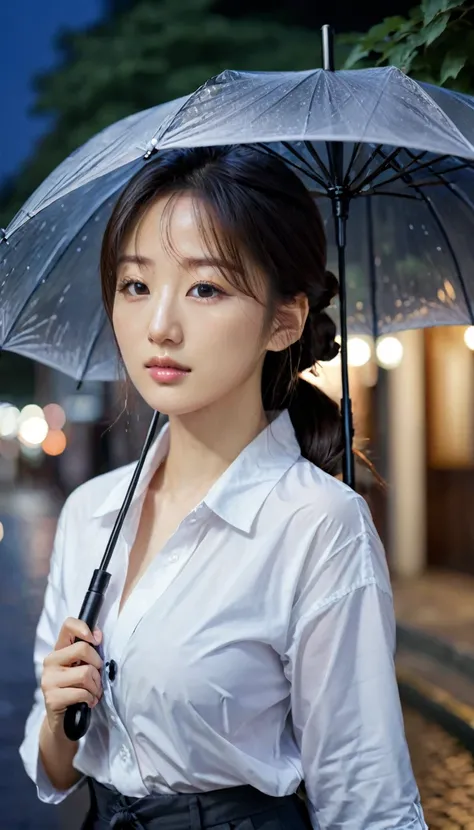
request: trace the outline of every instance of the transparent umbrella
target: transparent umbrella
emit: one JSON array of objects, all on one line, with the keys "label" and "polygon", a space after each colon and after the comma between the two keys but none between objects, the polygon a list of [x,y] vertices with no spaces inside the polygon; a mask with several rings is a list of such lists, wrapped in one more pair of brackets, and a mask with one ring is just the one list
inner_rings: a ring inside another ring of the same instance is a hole
[{"label": "transparent umbrella", "polygon": [[127,181],[155,153],[165,148],[250,142],[279,155],[301,176],[320,203],[330,237],[330,263],[339,274],[341,350],[345,442],[344,479],[353,485],[352,423],[347,364],[347,331],[377,336],[395,330],[432,325],[474,323],[473,235],[474,177],[474,98],[414,81],[395,68],[387,68],[333,72],[330,31],[324,27],[324,69],[295,72],[225,72],[207,82],[191,96],[134,115],[105,130],[61,164],[27,202],[4,233],[0,248],[0,347],[39,360],[78,379],[110,380],[119,377],[114,341],[100,301],[98,265],[100,241],[113,204]]}]

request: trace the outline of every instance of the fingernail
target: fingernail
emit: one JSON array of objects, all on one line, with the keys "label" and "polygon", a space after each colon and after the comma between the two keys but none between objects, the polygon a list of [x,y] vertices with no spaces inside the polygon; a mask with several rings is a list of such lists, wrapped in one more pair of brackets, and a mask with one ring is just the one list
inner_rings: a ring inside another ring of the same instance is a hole
[{"label": "fingernail", "polygon": [[102,632],[99,630],[101,629],[95,629],[93,633],[93,634],[96,644],[100,644],[102,637]]}]

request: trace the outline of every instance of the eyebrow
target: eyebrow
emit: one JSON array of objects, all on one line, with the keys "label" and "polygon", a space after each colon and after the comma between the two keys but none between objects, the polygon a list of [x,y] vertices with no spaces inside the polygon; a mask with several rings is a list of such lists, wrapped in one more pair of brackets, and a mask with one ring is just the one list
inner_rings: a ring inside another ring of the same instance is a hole
[{"label": "eyebrow", "polygon": [[[183,260],[183,264],[189,269],[203,267],[216,267],[221,269],[240,273],[242,271],[235,264],[219,257],[214,257],[188,257]],[[137,265],[141,268],[150,268],[154,266],[154,261],[150,258],[144,256],[123,254],[118,257],[117,264],[117,268],[125,264]]]},{"label": "eyebrow", "polygon": [[182,261],[184,265],[189,268],[196,268],[208,266],[214,267],[233,272],[240,272],[241,269],[236,266],[236,264],[219,257],[211,257],[186,258]]}]

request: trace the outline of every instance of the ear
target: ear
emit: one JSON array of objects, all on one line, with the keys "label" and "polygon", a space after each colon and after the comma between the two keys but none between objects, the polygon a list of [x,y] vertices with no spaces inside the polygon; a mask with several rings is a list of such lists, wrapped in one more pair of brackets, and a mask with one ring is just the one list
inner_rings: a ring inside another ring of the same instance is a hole
[{"label": "ear", "polygon": [[286,303],[282,303],[277,310],[271,335],[267,347],[267,351],[283,351],[301,338],[302,334],[309,312],[309,305],[308,298],[305,293],[300,293],[290,301]]}]

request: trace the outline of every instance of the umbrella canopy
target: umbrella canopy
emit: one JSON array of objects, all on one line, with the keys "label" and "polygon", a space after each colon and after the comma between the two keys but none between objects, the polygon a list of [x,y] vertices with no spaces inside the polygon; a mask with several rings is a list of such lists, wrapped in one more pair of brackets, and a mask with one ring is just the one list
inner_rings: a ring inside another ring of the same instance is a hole
[{"label": "umbrella canopy", "polygon": [[99,298],[98,255],[103,231],[118,194],[153,151],[170,147],[249,142],[282,155],[312,190],[327,221],[330,266],[338,270],[331,213],[335,182],[330,142],[343,142],[341,181],[350,210],[347,253],[347,320],[350,331],[375,335],[412,327],[473,322],[474,284],[471,275],[474,247],[472,230],[474,193],[474,98],[413,81],[395,68],[335,72],[320,70],[290,73],[244,73],[228,71],[211,80],[193,95],[128,117],[100,133],[62,163],[31,197],[6,230],[0,249],[0,347],[36,359],[79,380],[111,380],[119,376],[115,345]]}]

